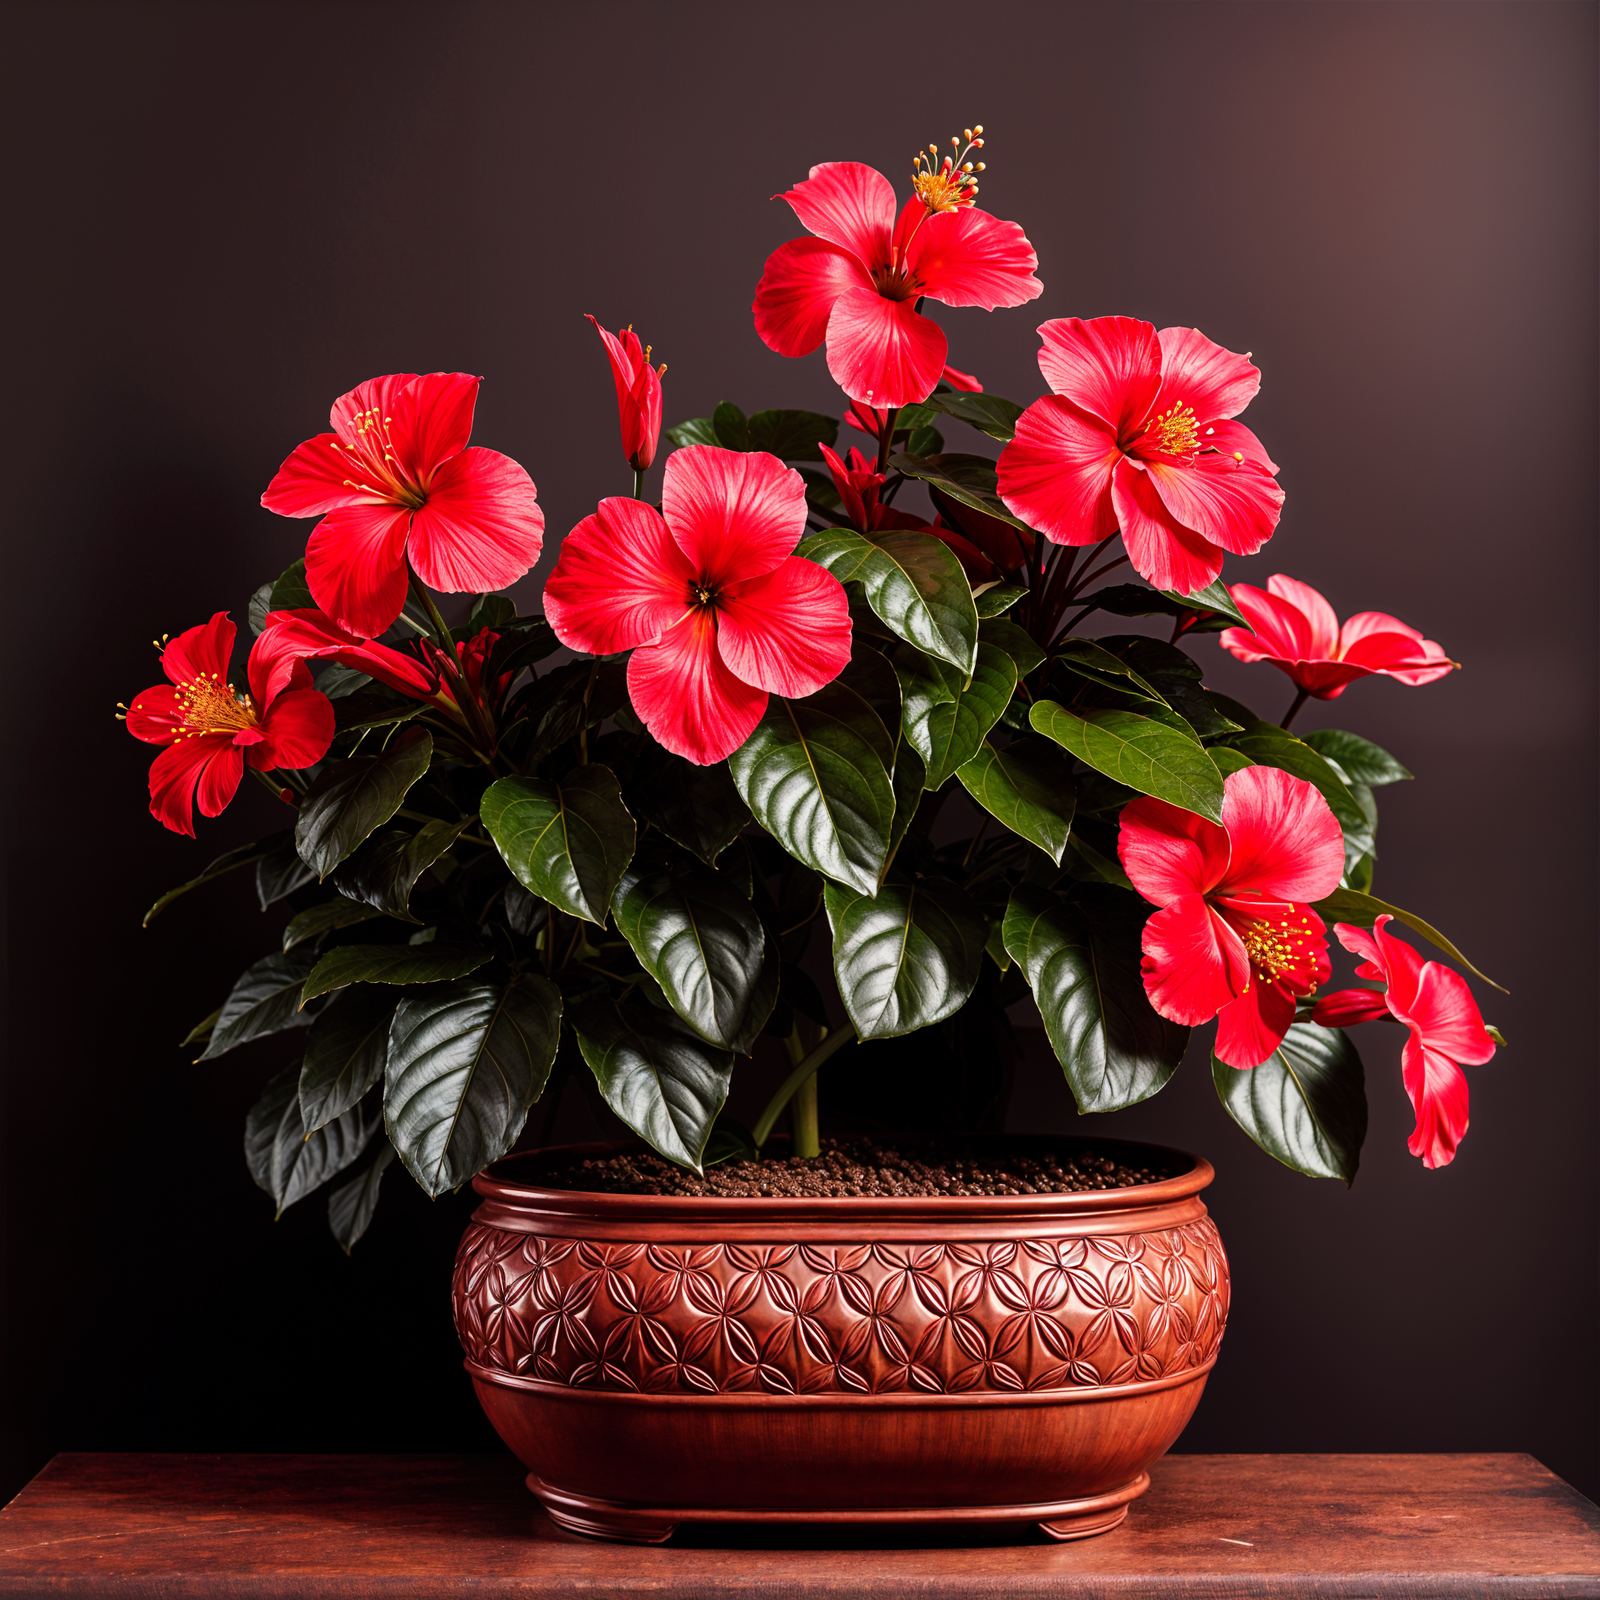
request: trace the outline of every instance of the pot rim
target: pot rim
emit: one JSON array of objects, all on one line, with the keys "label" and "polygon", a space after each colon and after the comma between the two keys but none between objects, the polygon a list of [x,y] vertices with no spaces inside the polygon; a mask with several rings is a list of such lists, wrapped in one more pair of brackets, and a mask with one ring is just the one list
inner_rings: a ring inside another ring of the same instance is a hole
[{"label": "pot rim", "polygon": [[1205,1159],[1172,1147],[1135,1141],[1073,1135],[985,1135],[1011,1149],[1080,1147],[1115,1156],[1123,1152],[1157,1154],[1189,1169],[1156,1182],[1113,1189],[1029,1195],[793,1197],[664,1196],[553,1188],[512,1178],[507,1170],[536,1159],[600,1157],[648,1149],[640,1140],[595,1141],[514,1152],[473,1178],[472,1187],[484,1200],[517,1211],[556,1212],[618,1221],[636,1219],[739,1222],[911,1220],[922,1214],[941,1219],[999,1221],[1003,1216],[1029,1220],[1158,1208],[1196,1196],[1214,1181],[1214,1167]]}]

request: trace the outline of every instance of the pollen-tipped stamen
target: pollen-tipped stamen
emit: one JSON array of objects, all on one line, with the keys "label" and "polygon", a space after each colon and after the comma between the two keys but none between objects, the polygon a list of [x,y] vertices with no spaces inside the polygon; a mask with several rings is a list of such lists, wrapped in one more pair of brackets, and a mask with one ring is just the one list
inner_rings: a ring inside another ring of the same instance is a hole
[{"label": "pollen-tipped stamen", "polygon": [[981,124],[962,131],[966,142],[963,147],[962,136],[953,136],[951,142],[957,153],[940,159],[937,146],[930,144],[926,153],[919,151],[914,160],[912,183],[914,192],[929,214],[959,210],[973,206],[978,190],[976,174],[984,169],[984,162],[968,160],[973,150],[983,147],[982,128]]}]

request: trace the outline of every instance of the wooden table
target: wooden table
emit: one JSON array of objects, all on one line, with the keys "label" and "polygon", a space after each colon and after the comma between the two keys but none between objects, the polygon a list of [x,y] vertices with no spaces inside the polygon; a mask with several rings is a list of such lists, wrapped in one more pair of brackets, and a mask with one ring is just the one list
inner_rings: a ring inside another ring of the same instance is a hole
[{"label": "wooden table", "polygon": [[1119,1531],[1068,1545],[1049,1544],[1027,1528],[873,1534],[838,1527],[791,1534],[703,1526],[660,1548],[594,1543],[555,1530],[522,1485],[520,1467],[508,1456],[63,1454],[0,1513],[0,1595],[335,1597],[653,1596],[657,1600],[884,1596],[977,1600],[1005,1596],[1600,1596],[1600,1510],[1526,1454],[1171,1456],[1152,1469],[1153,1486]]}]

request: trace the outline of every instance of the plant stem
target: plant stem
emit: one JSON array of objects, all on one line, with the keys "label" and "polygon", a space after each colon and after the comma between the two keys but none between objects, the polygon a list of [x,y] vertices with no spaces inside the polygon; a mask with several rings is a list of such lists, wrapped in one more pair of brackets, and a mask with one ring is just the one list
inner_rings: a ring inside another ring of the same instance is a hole
[{"label": "plant stem", "polygon": [[1279,725],[1286,731],[1309,696],[1309,690],[1301,688],[1297,693],[1286,714]]},{"label": "plant stem", "polygon": [[634,473],[634,481],[632,497],[636,500],[644,499],[643,490],[644,470],[635,468]]},{"label": "plant stem", "polygon": [[798,1063],[768,1103],[753,1131],[753,1141],[759,1149],[769,1138],[779,1115],[802,1084],[812,1077],[820,1066],[838,1050],[855,1038],[855,1026],[848,1023],[836,1031],[824,1033],[812,1050]]},{"label": "plant stem", "polygon": [[880,435],[878,457],[876,470],[880,474],[886,475],[888,470],[888,461],[899,408],[893,408],[883,414],[885,419]]},{"label": "plant stem", "polygon": [[[803,1158],[814,1158],[820,1154],[817,1079],[814,1073],[796,1089],[790,1107],[793,1154]],[[805,1056],[797,1023],[784,1043],[793,1066],[797,1066]],[[819,1033],[819,1039],[827,1033],[825,1029]]]}]

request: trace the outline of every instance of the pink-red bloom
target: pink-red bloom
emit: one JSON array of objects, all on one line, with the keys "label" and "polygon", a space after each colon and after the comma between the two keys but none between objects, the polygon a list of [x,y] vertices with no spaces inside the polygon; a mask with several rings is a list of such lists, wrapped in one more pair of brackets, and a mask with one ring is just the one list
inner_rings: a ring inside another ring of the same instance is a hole
[{"label": "pink-red bloom", "polygon": [[895,192],[886,177],[858,162],[814,165],[807,179],[783,195],[812,236],[788,242],[769,255],[753,306],[757,331],[768,346],[784,356],[804,356],[826,340],[828,370],[852,400],[881,411],[923,400],[940,380],[948,347],[943,329],[913,309],[923,295],[951,306],[1017,306],[1043,292],[1034,272],[1038,260],[1020,227],[973,208],[965,192],[923,187],[896,216]]},{"label": "pink-red bloom", "polygon": [[[844,416],[844,422],[875,439],[879,438],[889,419],[889,412],[875,410],[856,401],[852,401]],[[974,376],[945,364],[939,379],[955,390],[966,392],[983,392],[983,384]]]},{"label": "pink-red bloom", "polygon": [[999,492],[1008,509],[1058,544],[1093,545],[1120,529],[1132,565],[1154,587],[1188,594],[1216,580],[1227,552],[1248,555],[1259,549],[1275,530],[1284,496],[1274,479],[1277,470],[1252,432],[1234,420],[1259,390],[1259,371],[1246,357],[1229,352],[1191,328],[1163,328],[1123,316],[1056,320],[1041,325],[1040,367],[1053,392],[1026,408],[998,462]]},{"label": "pink-red bloom", "polygon": [[723,759],[747,739],[767,706],[769,694],[804,697],[831,681],[849,661],[851,633],[847,599],[839,582],[822,567],[790,554],[805,530],[806,504],[801,476],[768,454],[696,446],[676,450],[667,458],[661,512],[635,499],[607,498],[567,536],[545,590],[545,615],[563,644],[596,655],[632,650],[627,679],[633,708],[661,745],[703,766]]},{"label": "pink-red bloom", "polygon": [[1495,1048],[1465,981],[1451,969],[1424,959],[1414,948],[1386,930],[1390,915],[1377,917],[1372,932],[1344,924],[1335,925],[1335,933],[1346,949],[1364,958],[1356,976],[1384,981],[1386,992],[1363,989],[1336,991],[1317,1000],[1313,1020],[1327,1027],[1340,1027],[1392,1017],[1407,1026],[1410,1035],[1402,1050],[1402,1079],[1417,1118],[1407,1147],[1431,1169],[1449,1164],[1468,1126],[1469,1088],[1458,1063],[1484,1064],[1494,1055]]},{"label": "pink-red bloom", "polygon": [[879,495],[887,476],[877,472],[861,451],[852,447],[844,460],[825,443],[820,448],[831,475],[849,525],[864,534],[889,529],[926,529],[930,526],[924,519],[880,503]]},{"label": "pink-red bloom", "polygon": [[480,379],[465,373],[399,374],[372,379],[334,402],[330,432],[304,442],[286,459],[261,499],[264,507],[290,517],[322,516],[306,546],[306,580],[319,608],[353,634],[374,638],[396,620],[405,601],[409,568],[435,590],[483,592],[503,588],[523,576],[540,556],[544,521],[533,483],[521,466],[499,452],[467,446]]},{"label": "pink-red bloom", "polygon": [[328,698],[312,688],[309,668],[284,650],[282,641],[256,640],[247,664],[248,693],[240,693],[227,682],[236,629],[224,611],[164,644],[160,660],[169,682],[142,691],[125,711],[128,730],[141,740],[165,746],[152,763],[149,783],[152,814],[172,831],[194,836],[193,805],[209,818],[218,815],[235,796],[246,764],[260,770],[306,768],[322,758],[335,732],[334,714]]},{"label": "pink-red bloom", "polygon": [[1286,673],[1301,691],[1321,699],[1336,699],[1355,678],[1382,673],[1414,687],[1448,675],[1456,666],[1438,645],[1391,615],[1375,612],[1356,613],[1341,626],[1332,608],[1318,590],[1282,574],[1269,578],[1266,592],[1247,584],[1231,585],[1230,594],[1255,631],[1232,627],[1221,634],[1220,643],[1242,662],[1269,661]]},{"label": "pink-red bloom", "polygon": [[1160,908],[1147,921],[1142,939],[1144,987],[1156,1012],[1186,1026],[1218,1018],[1215,1055],[1236,1068],[1254,1068],[1276,1051],[1293,1019],[1296,998],[1314,991],[1330,974],[1324,925],[1309,903],[1332,893],[1342,875],[1344,856],[1341,828],[1320,793],[1309,783],[1274,767],[1252,766],[1226,777],[1222,826],[1154,798],[1140,798],[1122,810],[1118,850],[1124,870],[1139,893]]},{"label": "pink-red bloom", "polygon": [[607,332],[592,315],[586,315],[607,349],[616,391],[623,453],[636,473],[646,471],[654,460],[662,422],[662,378],[666,370],[665,364],[658,370],[650,366],[650,348],[643,345],[630,326],[614,336]]}]

